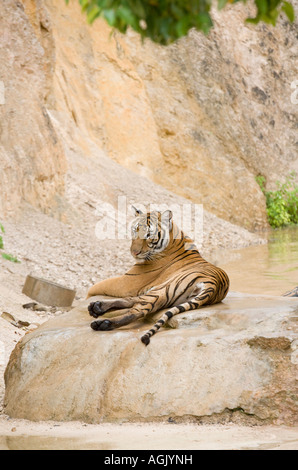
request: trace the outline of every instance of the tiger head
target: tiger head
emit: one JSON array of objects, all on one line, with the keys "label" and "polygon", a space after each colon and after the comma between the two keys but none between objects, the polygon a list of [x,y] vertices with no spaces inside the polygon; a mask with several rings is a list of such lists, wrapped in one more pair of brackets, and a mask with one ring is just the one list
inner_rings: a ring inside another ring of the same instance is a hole
[{"label": "tiger head", "polygon": [[131,234],[132,238],[131,249],[131,253],[139,262],[143,262],[151,260],[157,257],[165,250],[169,243],[170,239],[170,233],[172,229],[172,213],[169,209],[163,212],[154,211],[145,213],[133,207],[136,217],[131,226]]}]

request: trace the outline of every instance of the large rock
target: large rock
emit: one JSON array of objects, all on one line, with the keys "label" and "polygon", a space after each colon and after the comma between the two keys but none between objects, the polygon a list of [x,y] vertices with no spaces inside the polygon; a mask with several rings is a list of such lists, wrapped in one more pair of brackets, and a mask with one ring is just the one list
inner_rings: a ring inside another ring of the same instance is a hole
[{"label": "large rock", "polygon": [[5,401],[6,413],[13,417],[35,420],[82,420],[86,422],[156,420],[170,418],[174,420],[188,419],[220,421],[228,414],[232,416],[237,414],[239,420],[257,423],[293,424],[297,418],[297,384],[298,344],[293,323],[297,320],[298,304],[296,299],[230,293],[222,304],[174,317],[171,322],[172,330],[165,329],[152,338],[151,344],[147,348],[139,341],[142,333],[151,323],[138,323],[124,329],[107,332],[95,332],[90,327],[90,318],[86,309],[88,301],[83,302],[71,311],[47,322],[33,332],[28,333],[17,345],[11,356],[5,373],[6,389]]}]

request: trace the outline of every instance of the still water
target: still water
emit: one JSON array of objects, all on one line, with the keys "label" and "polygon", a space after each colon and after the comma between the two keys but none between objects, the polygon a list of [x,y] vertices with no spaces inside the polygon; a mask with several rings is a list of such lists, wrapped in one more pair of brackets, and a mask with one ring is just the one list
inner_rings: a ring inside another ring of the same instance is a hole
[{"label": "still water", "polygon": [[255,294],[280,295],[298,286],[298,227],[294,226],[289,228],[272,230],[264,235],[268,240],[267,244],[254,246],[239,250],[232,250],[216,254],[214,261],[218,265],[225,269],[230,278],[231,284],[230,290]]}]

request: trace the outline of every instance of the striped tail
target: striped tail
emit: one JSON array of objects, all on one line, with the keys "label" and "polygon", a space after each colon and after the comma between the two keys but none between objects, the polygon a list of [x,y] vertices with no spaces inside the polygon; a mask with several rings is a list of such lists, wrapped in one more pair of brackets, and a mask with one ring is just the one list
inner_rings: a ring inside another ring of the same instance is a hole
[{"label": "striped tail", "polygon": [[178,306],[173,307],[164,313],[160,319],[155,323],[153,327],[149,330],[141,337],[141,341],[147,346],[150,342],[150,337],[154,335],[167,321],[175,315],[187,311],[196,309],[205,304],[206,304],[206,298],[202,299],[198,297],[190,301],[184,303]]},{"label": "striped tail", "polygon": [[283,296],[294,297],[298,297],[298,286],[296,287],[290,291],[283,294],[282,294]]}]

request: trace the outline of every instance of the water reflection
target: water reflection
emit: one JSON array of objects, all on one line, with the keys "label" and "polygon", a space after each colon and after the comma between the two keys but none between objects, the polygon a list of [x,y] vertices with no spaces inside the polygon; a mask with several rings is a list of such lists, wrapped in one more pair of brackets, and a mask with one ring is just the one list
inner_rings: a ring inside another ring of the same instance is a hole
[{"label": "water reflection", "polygon": [[0,450],[109,450],[114,448],[115,444],[110,442],[100,442],[95,439],[93,440],[84,439],[83,436],[75,438],[75,437],[47,436],[25,435],[19,436],[0,436]]},{"label": "water reflection", "polygon": [[268,244],[255,246],[239,250],[232,250],[228,252],[217,252],[212,261],[221,266],[228,272],[231,283],[231,290],[252,293],[272,295],[281,295],[290,290],[298,285],[298,226],[282,229],[278,229],[267,232]]},{"label": "water reflection", "polygon": [[285,229],[280,229],[269,232],[268,241],[269,255],[272,260],[276,260],[277,262],[286,261],[290,261],[296,258],[297,260],[298,246],[298,227],[292,227]]}]

